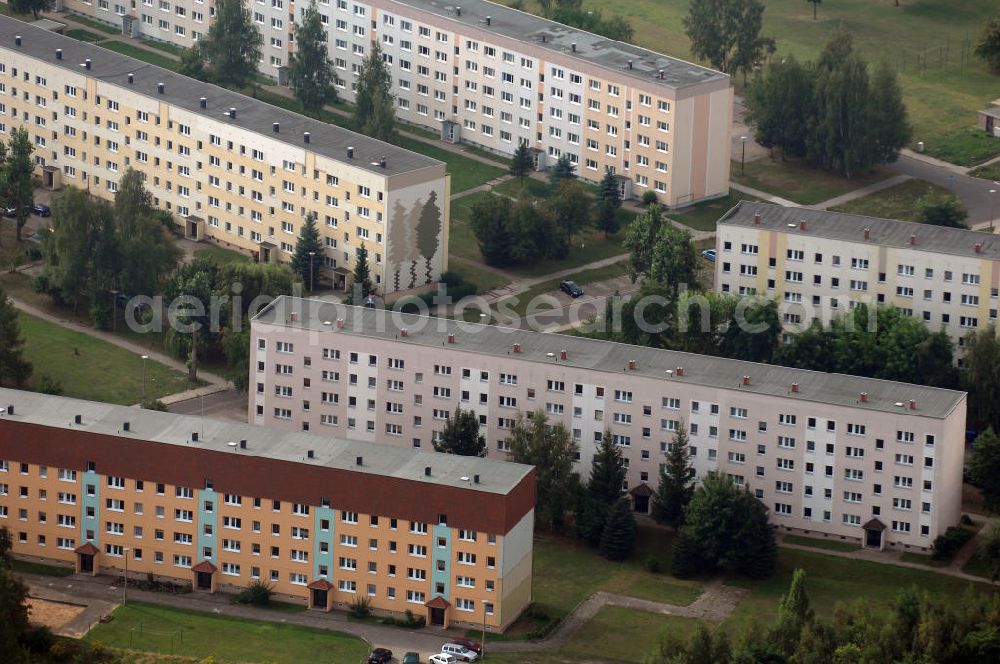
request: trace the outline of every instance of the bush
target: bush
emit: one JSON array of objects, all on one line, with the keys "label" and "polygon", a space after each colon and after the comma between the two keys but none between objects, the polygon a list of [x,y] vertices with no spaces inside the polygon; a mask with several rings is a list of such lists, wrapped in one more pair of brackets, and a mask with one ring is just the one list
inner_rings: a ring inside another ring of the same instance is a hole
[{"label": "bush", "polygon": [[968,514],[963,514],[960,520],[961,525],[966,526],[973,526],[974,522]]},{"label": "bush", "polygon": [[23,645],[32,653],[41,654],[49,653],[55,644],[55,638],[50,629],[46,626],[42,626],[28,631],[22,636]]},{"label": "bush", "polygon": [[656,193],[650,190],[647,190],[642,194],[641,199],[642,203],[647,206],[653,205],[657,203],[658,199]]},{"label": "bush", "polygon": [[973,536],[972,532],[960,527],[953,526],[948,528],[944,534],[937,537],[934,541],[932,547],[933,548],[932,559],[937,560],[947,560],[954,556]]},{"label": "bush", "polygon": [[359,619],[367,617],[371,612],[371,605],[370,600],[366,597],[359,596],[351,603],[349,612],[351,616]]},{"label": "bush", "polygon": [[671,567],[673,576],[683,579],[692,578],[703,570],[704,559],[695,541],[682,530],[676,539],[672,551]]},{"label": "bush", "polygon": [[268,583],[261,580],[254,580],[241,592],[236,596],[235,601],[238,603],[259,606],[266,606],[270,603],[273,592],[273,586]]},{"label": "bush", "polygon": [[141,403],[141,408],[154,411],[165,412],[167,411],[167,407],[162,401],[158,400],[147,400]]},{"label": "bush", "polygon": [[46,374],[42,374],[39,379],[37,391],[40,393],[50,395],[62,395],[64,391],[60,382],[57,380]]},{"label": "bush", "polygon": [[659,559],[652,555],[646,557],[643,564],[646,571],[652,574],[657,574],[662,571],[662,567]]},{"label": "bush", "polygon": [[25,250],[25,254],[26,258],[30,261],[36,261],[42,259],[42,253],[40,248],[36,245],[28,245]]}]

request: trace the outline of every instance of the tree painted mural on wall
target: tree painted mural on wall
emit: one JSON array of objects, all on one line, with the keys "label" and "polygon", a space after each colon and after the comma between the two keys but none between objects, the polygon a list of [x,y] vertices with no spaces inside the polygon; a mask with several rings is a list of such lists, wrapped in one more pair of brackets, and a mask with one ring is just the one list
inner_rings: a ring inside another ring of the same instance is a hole
[{"label": "tree painted mural on wall", "polygon": [[441,210],[436,203],[437,195],[435,191],[431,191],[421,211],[416,229],[417,248],[425,261],[425,283],[432,283],[432,260],[439,246],[439,236],[442,229]]},{"label": "tree painted mural on wall", "polygon": [[388,264],[393,267],[393,290],[400,290],[400,267],[409,260],[409,255],[412,246],[411,225],[406,222],[406,210],[398,199],[394,204],[390,224],[390,240],[387,258]]},{"label": "tree painted mural on wall", "polygon": [[[390,244],[388,258],[393,270],[392,284],[395,291],[401,288],[412,288],[418,285],[418,266],[423,262],[425,283],[433,282],[433,260],[440,248],[441,242],[440,237],[443,227],[442,211],[437,203],[438,193],[431,190],[426,200],[416,199],[407,212],[402,201],[394,203],[389,232]],[[406,266],[408,262],[409,281],[406,283]]]}]

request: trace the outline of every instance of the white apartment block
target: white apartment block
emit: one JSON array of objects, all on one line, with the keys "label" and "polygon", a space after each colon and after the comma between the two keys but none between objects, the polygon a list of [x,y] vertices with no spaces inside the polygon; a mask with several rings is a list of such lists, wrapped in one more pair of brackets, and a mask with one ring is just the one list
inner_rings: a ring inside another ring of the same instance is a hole
[{"label": "white apartment block", "polygon": [[65,10],[113,25],[121,29],[122,34],[159,40],[183,47],[189,47],[207,34],[215,9],[213,0],[56,0],[55,11]]},{"label": "white apartment block", "polygon": [[35,157],[46,186],[74,185],[106,200],[114,197],[121,174],[130,167],[143,171],[156,205],[172,213],[188,239],[206,239],[256,256],[262,262],[289,262],[305,215],[314,213],[324,245],[324,274],[315,276],[341,288],[348,285],[360,246],[367,247],[374,282],[382,293],[414,287],[436,280],[447,267],[450,180],[444,163],[145,63],[87,43],[61,36],[6,17],[0,17],[0,134],[18,126],[27,129],[35,144]]},{"label": "white apartment block", "polygon": [[679,427],[689,428],[692,461],[698,475],[716,469],[751,489],[769,508],[774,523],[789,529],[865,541],[869,546],[925,548],[960,516],[966,394],[959,392],[842,375],[828,374],[572,337],[283,297],[261,312],[252,322],[249,422],[426,450],[456,407],[478,413],[490,457],[508,458],[507,436],[518,414],[543,410],[552,422],[563,422],[579,446],[579,471],[586,475],[598,443],[607,429],[622,450],[628,467],[627,485],[638,511],[646,511],[667,447]]},{"label": "white apartment block", "polygon": [[862,302],[895,306],[908,315],[918,317],[934,331],[945,330],[959,349],[964,343],[966,334],[997,320],[1000,285],[1000,237],[987,233],[826,211],[742,201],[719,220],[717,227],[716,290],[736,294],[756,294],[779,300],[785,325],[791,330],[800,330],[816,318],[825,323]]}]

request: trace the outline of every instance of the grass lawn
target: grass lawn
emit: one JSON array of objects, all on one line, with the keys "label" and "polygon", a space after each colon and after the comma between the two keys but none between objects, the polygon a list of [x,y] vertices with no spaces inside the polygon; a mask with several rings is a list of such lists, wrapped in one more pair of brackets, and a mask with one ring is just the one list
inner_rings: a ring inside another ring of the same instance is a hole
[{"label": "grass lawn", "polygon": [[648,557],[657,558],[662,570],[669,570],[670,547],[674,534],[666,529],[640,526],[636,554],[624,563],[609,562],[592,549],[572,539],[547,536],[536,536],[534,550],[533,591],[534,600],[548,609],[553,617],[562,617],[595,592],[604,591],[680,605],[688,605],[696,599],[702,590],[696,582],[678,580],[664,574],[652,574],[645,569],[644,562]]},{"label": "grass lawn", "polygon": [[500,195],[504,195],[516,199],[524,192],[534,197],[546,199],[551,196],[552,191],[547,182],[526,176],[522,184],[520,178],[515,177],[494,188],[494,192]]},{"label": "grass lawn", "polygon": [[785,535],[782,540],[786,543],[800,545],[820,549],[845,552],[858,550],[860,548],[857,544],[845,541],[793,535]]},{"label": "grass lawn", "polygon": [[477,292],[481,293],[498,288],[507,284],[511,281],[503,277],[498,274],[479,265],[470,264],[463,261],[455,260],[449,260],[449,271],[457,273],[466,281],[476,284],[478,288]]},{"label": "grass lawn", "polygon": [[598,657],[609,661],[640,662],[656,648],[662,635],[668,631],[686,641],[697,629],[701,621],[697,619],[667,616],[627,608],[607,606],[599,610],[597,614],[572,636],[560,652],[564,654],[577,656],[581,658]]},{"label": "grass lawn", "polygon": [[[139,356],[78,331],[66,328],[20,312],[19,319],[22,332],[26,340],[25,357],[34,364],[34,372],[30,383],[35,387],[44,375],[59,382],[66,396],[118,404],[132,404],[140,401],[142,392],[143,362]],[[149,359],[146,368],[146,396],[154,399],[191,388],[185,375]]]},{"label": "grass lawn", "polygon": [[746,162],[744,175],[740,175],[741,170],[739,162],[733,162],[731,179],[735,182],[805,205],[816,204],[884,179],[891,174],[885,172],[861,173],[850,179],[805,165],[797,161],[773,161],[767,158]]},{"label": "grass lawn", "polygon": [[[995,181],[1000,180],[1000,163],[996,163],[986,166],[982,166],[971,171],[967,174],[974,177]],[[999,143],[1000,143],[1000,139],[992,139]]]},{"label": "grass lawn", "polygon": [[694,230],[714,232],[716,228],[716,223],[720,217],[736,205],[740,200],[758,200],[751,196],[732,190],[727,196],[709,201],[702,202],[675,212],[669,212],[668,217],[685,225]]},{"label": "grass lawn", "polygon": [[195,257],[210,260],[221,266],[227,265],[233,263],[251,263],[251,258],[242,253],[219,246],[208,245],[195,250]]},{"label": "grass lawn", "polygon": [[875,217],[894,219],[916,222],[920,222],[918,202],[921,197],[930,192],[945,193],[950,193],[943,188],[925,181],[917,179],[912,179],[832,208],[831,210]]},{"label": "grass lawn", "polygon": [[87,17],[74,14],[66,15],[67,20],[87,26],[110,35],[120,35],[121,31],[120,27],[92,19]]},{"label": "grass lawn", "polygon": [[398,142],[401,147],[447,163],[447,170],[451,175],[451,194],[459,193],[483,184],[504,175],[507,171],[497,166],[492,166],[428,143],[406,136],[400,136]]},{"label": "grass lawn", "polygon": [[12,568],[15,572],[25,574],[31,574],[58,577],[65,577],[74,574],[74,567],[63,567],[16,559],[12,559]]},{"label": "grass lawn", "polygon": [[944,567],[948,565],[950,561],[944,560],[934,560],[930,554],[923,554],[911,552],[904,552],[900,557],[901,562],[914,563],[931,567]]},{"label": "grass lawn", "polygon": [[[914,127],[912,142],[924,141],[931,152],[937,139],[957,130],[974,125],[977,111],[997,96],[997,77],[991,74],[969,53],[984,22],[996,13],[996,0],[907,0],[896,7],[891,0],[840,0],[822,3],[818,8],[818,20],[813,20],[813,5],[801,0],[767,0],[763,20],[762,34],[775,38],[779,57],[791,54],[800,59],[814,59],[829,41],[838,25],[842,25],[851,36],[855,49],[874,66],[883,61],[897,70],[910,121]],[[584,9],[600,9],[606,17],[623,15],[635,29],[635,43],[673,56],[693,60],[681,20],[688,13],[689,0],[626,0],[610,4],[602,0],[583,0]],[[524,4],[528,11],[537,11],[537,0],[527,0]],[[742,77],[736,77],[733,82],[742,86]]]},{"label": "grass lawn", "polygon": [[99,44],[104,48],[129,56],[159,67],[173,71],[177,70],[179,66],[179,62],[174,58],[144,49],[131,44],[112,40],[108,40]]},{"label": "grass lawn", "polygon": [[976,576],[982,577],[985,579],[989,579],[991,575],[990,569],[987,563],[977,552],[966,563],[962,568],[963,572]]},{"label": "grass lawn", "polygon": [[750,590],[723,626],[733,636],[754,625],[769,625],[776,615],[778,603],[790,584],[792,572],[796,568],[803,568],[807,574],[806,587],[811,603],[817,614],[828,616],[838,601],[847,604],[863,598],[876,611],[887,606],[901,589],[914,585],[932,595],[958,597],[969,588],[988,591],[987,587],[932,572],[810,552],[780,548],[776,575],[762,582],[737,579],[727,582]]},{"label": "grass lawn", "polygon": [[146,46],[168,53],[178,58],[182,56],[186,49],[180,46],[167,42],[160,41],[155,39],[145,39],[141,42]]},{"label": "grass lawn", "polygon": [[65,32],[66,36],[82,41],[96,43],[104,40],[107,37],[84,29],[70,29]]},{"label": "grass lawn", "polygon": [[965,127],[929,138],[926,142],[925,153],[932,157],[963,166],[971,166],[988,160],[1000,154],[1000,140],[985,132],[975,127]]},{"label": "grass lawn", "polygon": [[84,638],[89,641],[99,641],[107,646],[198,657],[212,656],[223,662],[272,662],[280,664],[297,664],[303,662],[361,662],[368,651],[368,644],[360,639],[339,632],[313,629],[278,623],[244,620],[191,611],[183,611],[137,601],[113,611],[114,621],[96,625]]}]

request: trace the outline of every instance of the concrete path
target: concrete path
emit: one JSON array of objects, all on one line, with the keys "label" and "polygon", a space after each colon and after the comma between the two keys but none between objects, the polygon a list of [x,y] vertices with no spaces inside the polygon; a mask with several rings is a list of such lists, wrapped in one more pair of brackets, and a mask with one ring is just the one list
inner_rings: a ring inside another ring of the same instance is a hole
[{"label": "concrete path", "polygon": [[730,181],[730,189],[759,198],[759,199],[787,207],[797,207],[798,204],[790,200],[776,196],[766,192]]},{"label": "concrete path", "polygon": [[817,209],[827,209],[841,205],[848,202],[897,185],[912,179],[910,175],[900,174],[838,196],[809,207]]}]

